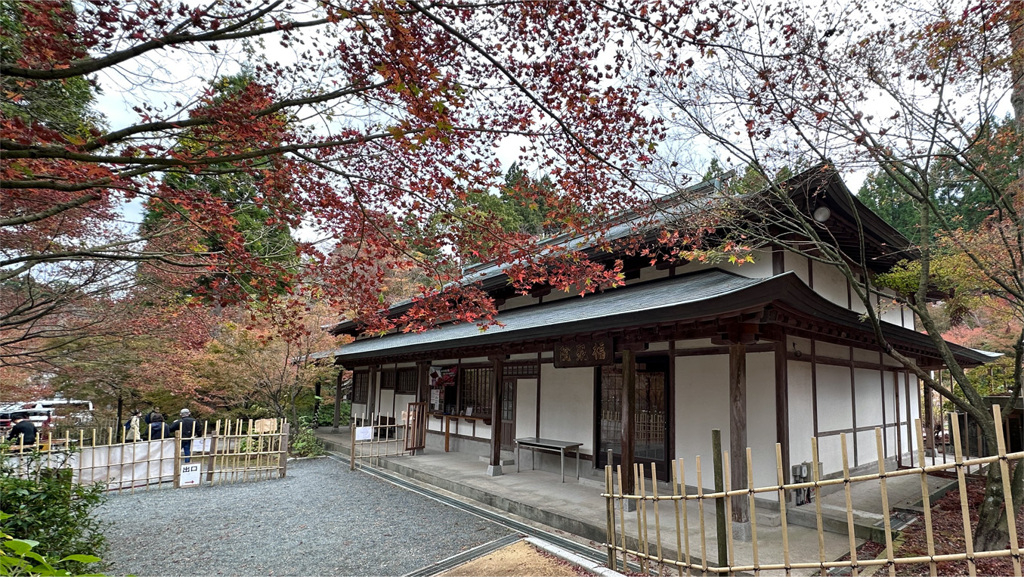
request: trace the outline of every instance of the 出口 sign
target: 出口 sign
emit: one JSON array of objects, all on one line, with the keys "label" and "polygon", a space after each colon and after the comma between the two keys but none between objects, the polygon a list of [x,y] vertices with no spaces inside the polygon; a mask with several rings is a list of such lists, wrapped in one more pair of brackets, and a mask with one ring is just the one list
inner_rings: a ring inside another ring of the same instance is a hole
[{"label": "\u51fa\u53e3 sign", "polygon": [[556,344],[554,352],[554,367],[561,368],[584,367],[588,366],[609,365],[614,363],[614,356],[613,343],[611,338],[568,342]]}]

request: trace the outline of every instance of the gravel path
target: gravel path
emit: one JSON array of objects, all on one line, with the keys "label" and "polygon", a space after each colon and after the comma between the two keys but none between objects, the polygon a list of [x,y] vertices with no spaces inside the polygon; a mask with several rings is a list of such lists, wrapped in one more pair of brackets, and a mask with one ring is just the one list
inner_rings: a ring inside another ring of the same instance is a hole
[{"label": "gravel path", "polygon": [[104,557],[111,575],[402,575],[470,548],[510,534],[510,530],[350,469],[331,458],[290,462],[286,479],[176,490],[162,489],[111,496],[97,514],[107,524],[108,550]]}]

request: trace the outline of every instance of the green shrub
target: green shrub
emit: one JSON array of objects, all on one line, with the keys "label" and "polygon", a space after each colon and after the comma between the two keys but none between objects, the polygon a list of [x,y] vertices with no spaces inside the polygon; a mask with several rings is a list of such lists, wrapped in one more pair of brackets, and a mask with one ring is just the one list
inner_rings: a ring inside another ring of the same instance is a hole
[{"label": "green shrub", "polygon": [[[4,549],[0,549],[0,576],[19,576],[23,575],[40,576],[68,576],[72,574],[68,569],[59,566],[63,565],[67,567],[86,565],[101,562],[100,558],[92,555],[74,554],[58,559],[49,559],[32,550],[39,546],[39,542],[25,539],[17,539],[0,529],[0,540]],[[11,515],[0,511],[0,523],[5,522]],[[103,577],[99,574],[91,574],[97,577]]]},{"label": "green shrub", "polygon": [[325,455],[325,450],[322,441],[316,437],[309,423],[309,417],[300,417],[300,422],[294,433],[290,435],[289,442],[289,451],[293,456],[300,457],[307,457]]},{"label": "green shrub", "polygon": [[8,515],[0,518],[0,531],[34,544],[29,552],[48,559],[66,559],[63,568],[75,573],[86,572],[85,564],[77,560],[77,555],[92,555],[103,552],[106,544],[101,524],[91,513],[103,501],[104,494],[102,485],[85,486],[73,483],[71,468],[62,468],[71,454],[54,452],[43,455],[37,451],[22,457],[23,463],[16,471],[13,460],[3,459],[0,469],[0,511]]}]

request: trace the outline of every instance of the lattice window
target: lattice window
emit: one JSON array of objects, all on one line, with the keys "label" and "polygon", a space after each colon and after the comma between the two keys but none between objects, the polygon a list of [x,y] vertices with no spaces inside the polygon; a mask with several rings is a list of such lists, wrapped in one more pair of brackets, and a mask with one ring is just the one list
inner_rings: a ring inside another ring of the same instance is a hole
[{"label": "lattice window", "polygon": [[503,370],[503,375],[507,377],[517,377],[521,378],[536,377],[539,375],[539,365],[534,362],[525,362],[527,363],[512,364],[504,363]]},{"label": "lattice window", "polygon": [[397,370],[397,379],[396,392],[400,394],[416,394],[418,387],[418,374],[416,369],[412,368],[407,368]]},{"label": "lattice window", "polygon": [[353,374],[352,402],[364,404],[368,402],[369,386],[369,372],[359,372]]},{"label": "lattice window", "polygon": [[485,368],[468,368],[462,369],[459,385],[459,404],[458,409],[461,414],[465,414],[469,410],[473,416],[489,415],[491,411],[491,393],[494,369],[486,366]]},{"label": "lattice window", "polygon": [[381,373],[381,390],[391,390],[396,388],[396,369],[384,369]]}]

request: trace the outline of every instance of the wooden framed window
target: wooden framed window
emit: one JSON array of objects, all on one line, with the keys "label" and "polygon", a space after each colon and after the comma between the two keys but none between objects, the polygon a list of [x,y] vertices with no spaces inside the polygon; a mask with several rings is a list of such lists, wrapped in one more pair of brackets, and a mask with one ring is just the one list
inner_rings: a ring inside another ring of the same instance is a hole
[{"label": "wooden framed window", "polygon": [[364,404],[368,402],[369,384],[369,372],[358,372],[353,374],[352,399],[352,403],[357,403]]},{"label": "wooden framed window", "polygon": [[406,368],[397,370],[396,385],[396,393],[401,394],[416,394],[418,387],[418,376],[416,368]]},{"label": "wooden framed window", "polygon": [[459,399],[458,406],[459,414],[465,414],[469,412],[474,416],[482,416],[489,415],[491,411],[491,394],[493,375],[493,368],[489,367],[465,368],[461,371],[459,386]]},{"label": "wooden framed window", "polygon": [[396,375],[397,371],[394,369],[386,369],[381,372],[381,383],[380,388],[383,390],[392,390],[396,388]]},{"label": "wooden framed window", "polygon": [[503,367],[503,375],[506,377],[510,377],[527,378],[539,376],[539,366],[536,362],[528,361],[514,364],[505,363]]}]

